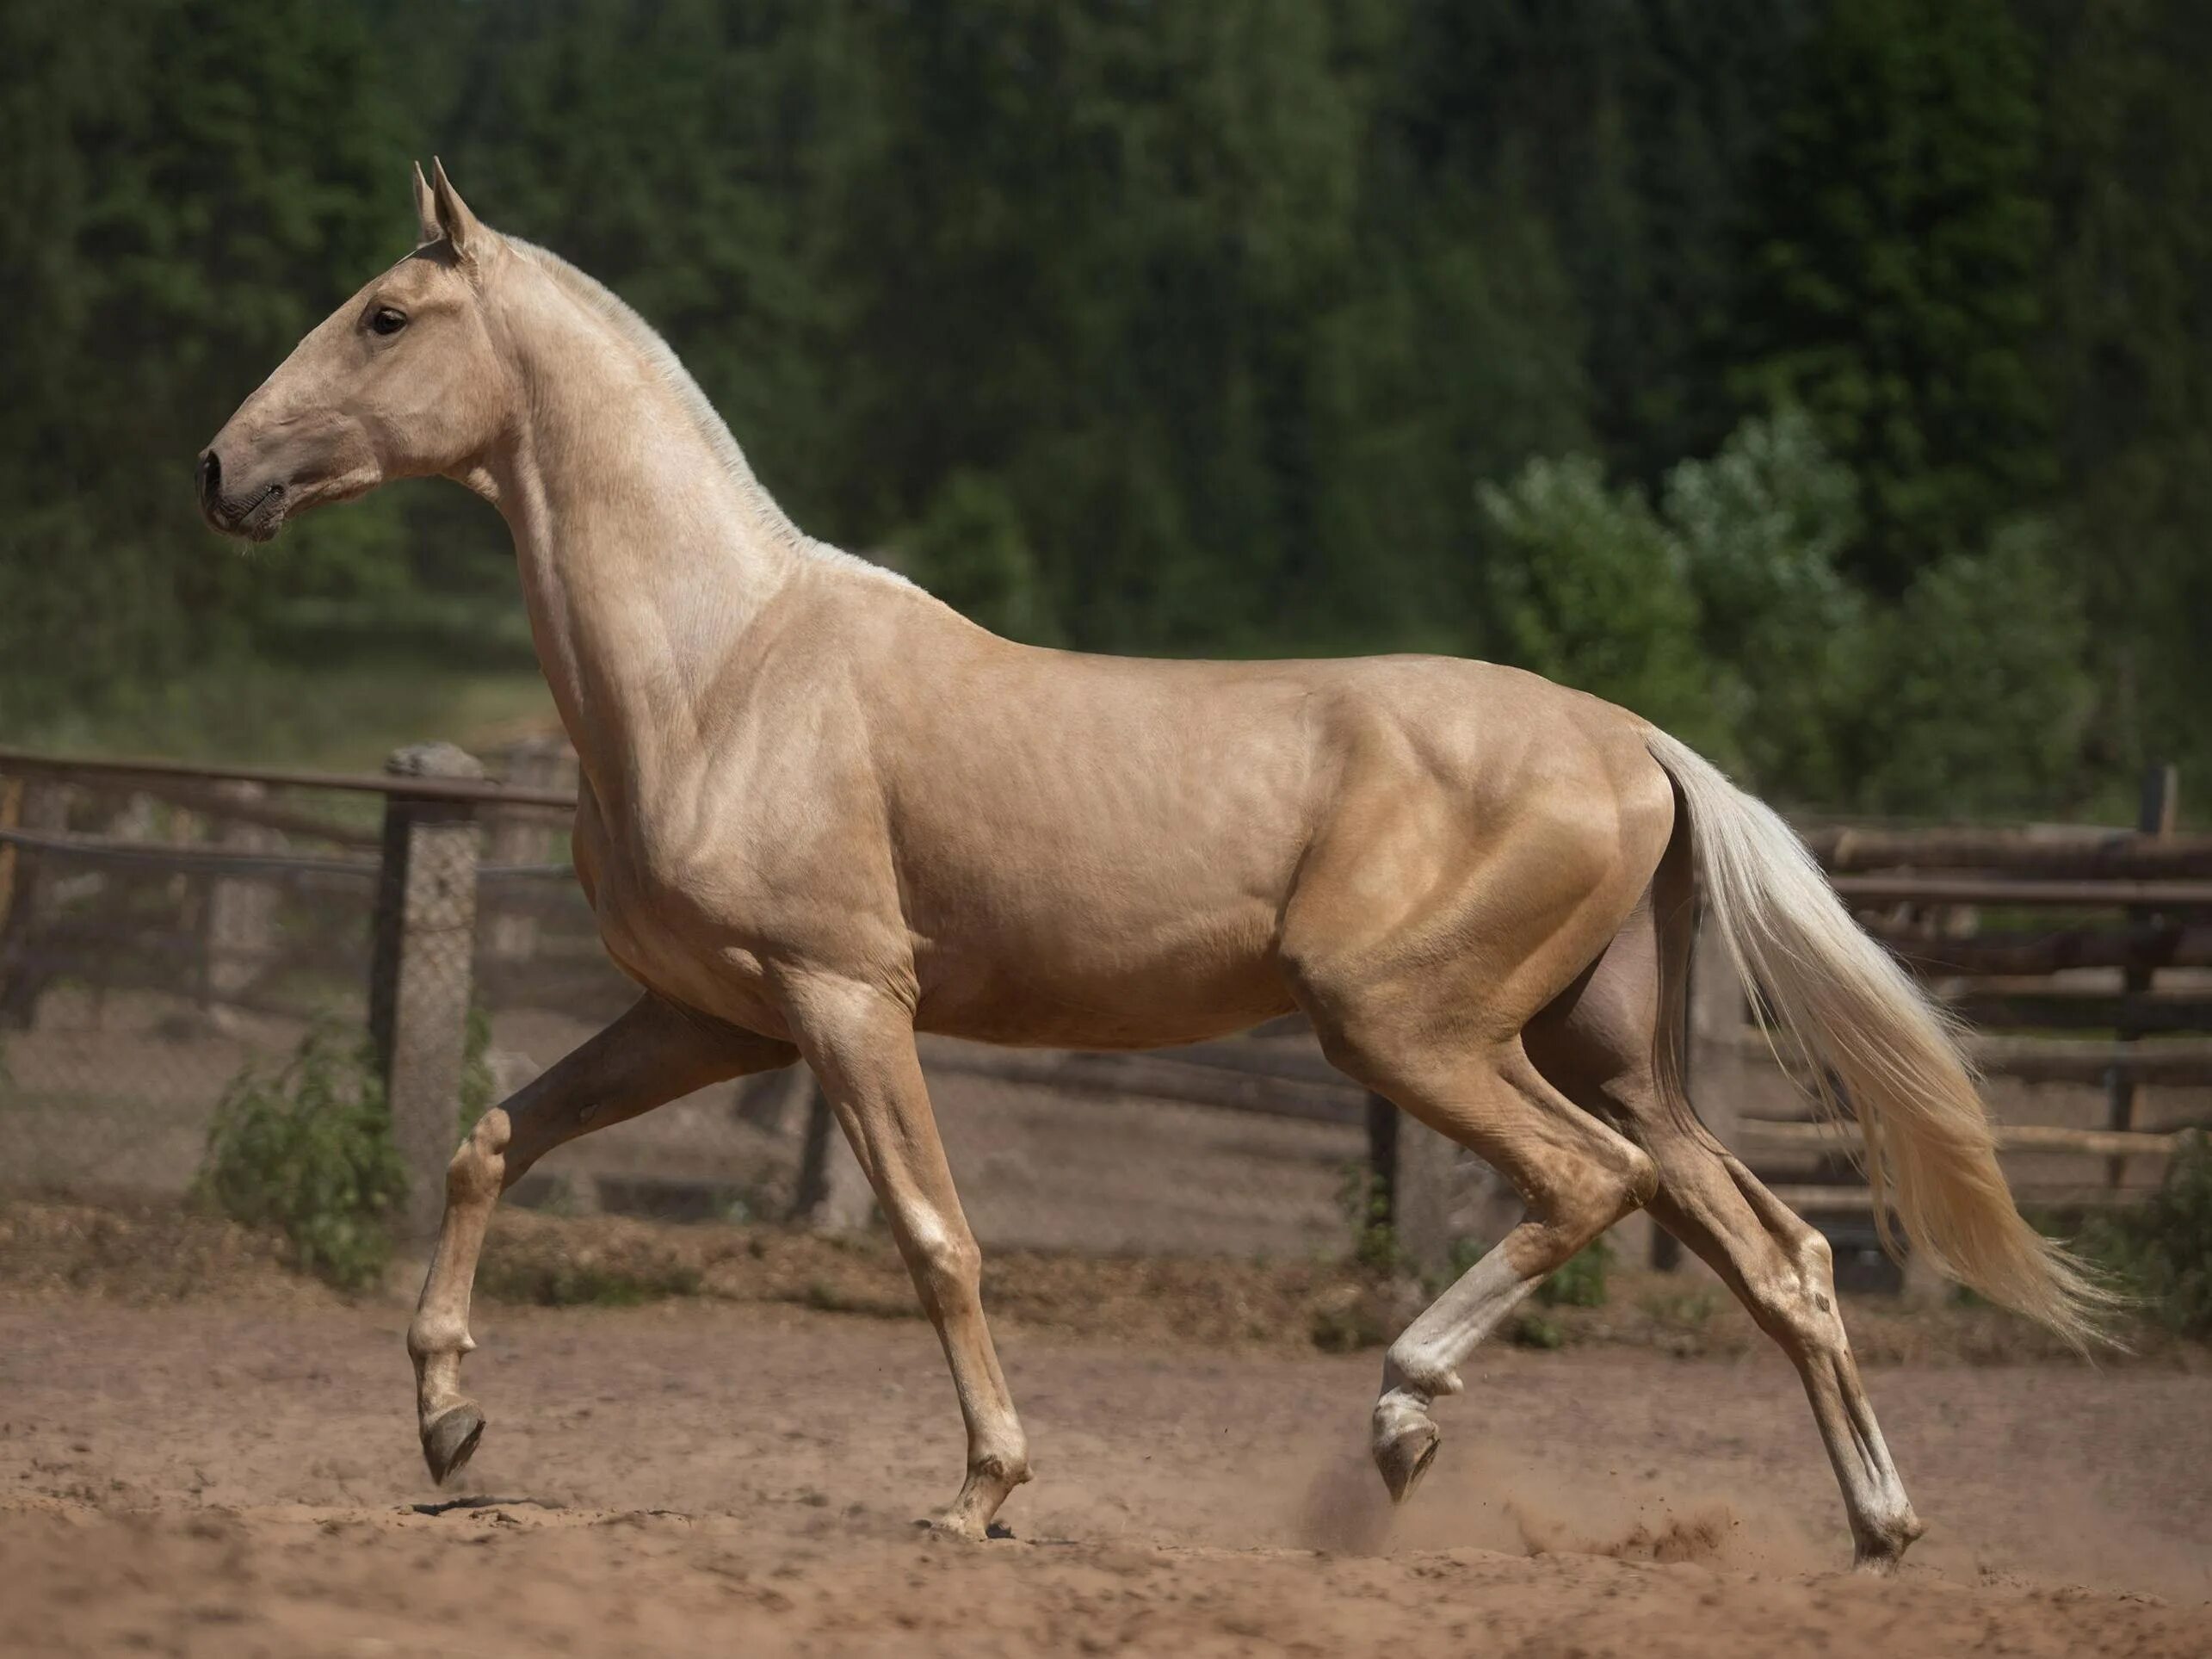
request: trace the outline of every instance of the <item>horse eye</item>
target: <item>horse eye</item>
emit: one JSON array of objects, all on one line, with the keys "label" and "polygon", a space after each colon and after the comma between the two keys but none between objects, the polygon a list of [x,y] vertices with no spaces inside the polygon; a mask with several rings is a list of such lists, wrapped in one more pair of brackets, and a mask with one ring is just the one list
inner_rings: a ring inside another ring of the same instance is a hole
[{"label": "horse eye", "polygon": [[370,318],[370,326],[375,333],[387,336],[397,333],[406,325],[408,319],[405,314],[390,307],[380,307]]}]

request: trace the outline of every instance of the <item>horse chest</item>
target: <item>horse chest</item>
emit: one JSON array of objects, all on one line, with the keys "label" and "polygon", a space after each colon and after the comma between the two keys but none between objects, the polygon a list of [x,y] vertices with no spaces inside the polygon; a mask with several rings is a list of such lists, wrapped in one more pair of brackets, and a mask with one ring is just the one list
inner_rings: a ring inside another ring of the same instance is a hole
[{"label": "horse chest", "polygon": [[674,1000],[770,1036],[783,1034],[775,971],[778,963],[842,964],[862,973],[884,962],[887,941],[905,938],[896,919],[895,895],[876,890],[830,850],[744,833],[743,824],[725,820],[722,833],[687,842],[613,834],[595,813],[587,833],[580,818],[577,860],[609,955],[633,978]]}]

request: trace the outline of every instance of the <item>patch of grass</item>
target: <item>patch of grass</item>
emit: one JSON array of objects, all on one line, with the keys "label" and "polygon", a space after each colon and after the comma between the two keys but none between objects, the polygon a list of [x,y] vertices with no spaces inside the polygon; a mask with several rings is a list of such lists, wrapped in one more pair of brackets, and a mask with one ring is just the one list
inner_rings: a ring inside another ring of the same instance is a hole
[{"label": "patch of grass", "polygon": [[1702,1332],[1721,1309],[1719,1297],[1708,1287],[1702,1286],[1680,1291],[1654,1291],[1638,1299],[1638,1308],[1662,1328],[1694,1334]]},{"label": "patch of grass", "polygon": [[272,1076],[250,1067],[233,1081],[218,1106],[209,1130],[205,1161],[194,1186],[197,1197],[241,1224],[281,1232],[293,1264],[343,1289],[358,1290],[377,1282],[391,1259],[389,1219],[404,1201],[407,1176],[393,1144],[383,1091],[359,1041],[331,1025],[312,1028],[289,1062]]},{"label": "patch of grass", "polygon": [[1524,1308],[1517,1314],[1507,1333],[1508,1340],[1516,1346],[1546,1350],[1558,1350],[1566,1345],[1566,1333],[1559,1323],[1546,1315]]},{"label": "patch of grass", "polygon": [[918,1298],[887,1298],[863,1291],[856,1293],[844,1290],[825,1279],[818,1278],[808,1281],[796,1299],[802,1305],[819,1311],[861,1315],[882,1319],[900,1319],[924,1316]]},{"label": "patch of grass", "polygon": [[1331,1301],[1313,1309],[1308,1329],[1313,1346],[1323,1352],[1333,1353],[1354,1353],[1387,1346],[1393,1334],[1374,1296],[1359,1295],[1344,1299]]},{"label": "patch of grass", "polygon": [[590,1306],[616,1307],[636,1306],[675,1297],[701,1294],[703,1278],[697,1269],[679,1262],[613,1263],[494,1255],[480,1264],[477,1290],[493,1299],[552,1307]]},{"label": "patch of grass", "polygon": [[2212,1141],[2201,1130],[2187,1135],[2171,1161],[2159,1193],[2134,1211],[2095,1218],[2083,1231],[2078,1242],[2085,1254],[2109,1267],[2150,1317],[2178,1333],[2196,1337],[2212,1336]]},{"label": "patch of grass", "polygon": [[59,751],[297,765],[349,771],[374,771],[396,747],[438,734],[473,749],[549,725],[556,716],[541,677],[526,663],[491,671],[395,656],[390,660],[306,665],[250,660],[221,663],[149,691],[98,716],[10,733],[12,739]]},{"label": "patch of grass", "polygon": [[1612,1247],[1601,1237],[1576,1254],[1541,1284],[1535,1293],[1536,1302],[1547,1307],[1598,1308],[1605,1305],[1609,1297],[1608,1277],[1613,1256]]},{"label": "patch of grass", "polygon": [[[1535,1301],[1546,1307],[1597,1308],[1605,1306],[1609,1294],[1608,1278],[1613,1257],[1612,1247],[1601,1237],[1576,1254],[1536,1288]],[[1453,1242],[1447,1275],[1429,1279],[1427,1287],[1433,1297],[1462,1276],[1486,1254],[1491,1246],[1478,1239],[1462,1238]]]}]

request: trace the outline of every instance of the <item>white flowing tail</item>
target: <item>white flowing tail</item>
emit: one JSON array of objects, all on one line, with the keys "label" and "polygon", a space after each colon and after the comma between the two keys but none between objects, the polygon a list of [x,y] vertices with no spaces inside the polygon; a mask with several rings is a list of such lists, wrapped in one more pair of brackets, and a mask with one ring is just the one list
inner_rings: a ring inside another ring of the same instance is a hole
[{"label": "white flowing tail", "polygon": [[1646,734],[1651,753],[1673,779],[1686,803],[1696,864],[1711,922],[1718,926],[1739,973],[1783,1035],[1807,1058],[1820,1105],[1833,1117],[1856,1116],[1876,1218],[1886,1244],[1893,1205],[1913,1247],[1980,1294],[2041,1322],[2080,1348],[2094,1340],[2116,1299],[2073,1254],[2033,1229],[2019,1215],[1999,1164],[1993,1132],[1950,1018],[1853,919],[1799,838],[1771,808],[1742,791],[1696,752],[1654,728]]}]

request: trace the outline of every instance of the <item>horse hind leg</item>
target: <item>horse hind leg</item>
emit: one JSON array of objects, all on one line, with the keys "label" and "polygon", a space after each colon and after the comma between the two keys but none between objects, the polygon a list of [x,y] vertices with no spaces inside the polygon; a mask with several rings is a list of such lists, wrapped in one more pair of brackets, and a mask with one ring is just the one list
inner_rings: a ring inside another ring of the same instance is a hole
[{"label": "horse hind leg", "polygon": [[1401,1106],[1485,1158],[1513,1184],[1526,1203],[1526,1216],[1415,1320],[1389,1348],[1371,1427],[1373,1455],[1394,1501],[1406,1501],[1431,1462],[1442,1438],[1430,1410],[1437,1396],[1461,1392],[1461,1364],[1546,1278],[1648,1198],[1657,1179],[1650,1159],[1632,1143],[1574,1105],[1537,1072],[1517,1041],[1396,1080]]},{"label": "horse hind leg", "polygon": [[1780,1203],[1698,1123],[1680,1090],[1665,1080],[1680,1070],[1660,1054],[1660,1033],[1671,1046],[1680,1031],[1679,997],[1686,981],[1692,914],[1686,862],[1671,849],[1647,900],[1588,974],[1530,1024],[1525,1038],[1536,1062],[1578,1100],[1640,1144],[1657,1170],[1658,1185],[1647,1206],[1654,1219],[1712,1266],[1799,1371],[1845,1502],[1857,1567],[1888,1571],[1925,1530],[1908,1500],[1863,1390],[1836,1303],[1830,1248],[1823,1237]]}]

